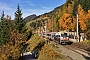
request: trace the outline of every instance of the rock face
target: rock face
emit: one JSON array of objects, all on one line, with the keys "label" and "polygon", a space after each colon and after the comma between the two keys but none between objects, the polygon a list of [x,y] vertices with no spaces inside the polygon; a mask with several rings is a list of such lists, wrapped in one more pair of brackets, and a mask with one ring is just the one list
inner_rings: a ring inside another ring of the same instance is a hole
[{"label": "rock face", "polygon": [[37,18],[36,14],[32,14],[34,15],[26,16],[28,17],[24,18],[24,22],[27,23],[28,21],[35,20]]}]

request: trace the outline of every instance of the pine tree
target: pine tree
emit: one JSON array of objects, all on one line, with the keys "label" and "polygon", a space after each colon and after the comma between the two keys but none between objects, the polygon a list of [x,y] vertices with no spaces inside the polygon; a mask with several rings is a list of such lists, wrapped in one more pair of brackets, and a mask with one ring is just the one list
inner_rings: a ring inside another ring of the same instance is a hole
[{"label": "pine tree", "polygon": [[5,44],[9,38],[9,31],[8,22],[5,20],[4,15],[5,15],[3,10],[1,17],[0,28],[0,45]]},{"label": "pine tree", "polygon": [[5,16],[4,12],[5,11],[2,12],[1,21],[4,21],[4,14]]},{"label": "pine tree", "polygon": [[24,22],[22,16],[22,11],[21,13],[22,9],[21,11],[20,7],[18,3],[17,10],[15,13],[15,27],[18,31],[19,29],[19,32],[21,32],[24,26]]}]

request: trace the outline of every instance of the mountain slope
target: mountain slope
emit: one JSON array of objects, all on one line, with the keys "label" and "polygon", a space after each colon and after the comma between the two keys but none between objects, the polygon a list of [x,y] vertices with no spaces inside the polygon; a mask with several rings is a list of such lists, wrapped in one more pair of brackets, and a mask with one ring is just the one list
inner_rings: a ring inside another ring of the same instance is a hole
[{"label": "mountain slope", "polygon": [[36,19],[38,17],[34,14],[29,16],[28,15],[25,19],[24,17],[24,21],[25,23],[32,20]]},{"label": "mountain slope", "polygon": [[[47,26],[48,31],[57,31],[64,30],[71,31],[75,31],[76,29],[76,11],[78,11],[79,16],[83,16],[82,17],[79,17],[79,21],[80,19],[81,23],[79,23],[79,26],[80,32],[84,32],[85,31],[87,27],[86,28],[86,23],[88,19],[87,19],[87,15],[89,15],[88,9],[89,11],[90,7],[90,1],[88,0],[66,0],[66,2],[62,5],[58,7],[57,7],[52,11],[39,16],[38,17],[36,20],[42,20],[43,20],[44,17],[48,17],[47,24],[48,28]],[[46,22],[44,21],[45,22],[42,21],[41,21],[41,25],[42,23],[43,22],[44,23]],[[86,18],[84,18],[85,16]],[[85,15],[82,15],[83,14]]]}]

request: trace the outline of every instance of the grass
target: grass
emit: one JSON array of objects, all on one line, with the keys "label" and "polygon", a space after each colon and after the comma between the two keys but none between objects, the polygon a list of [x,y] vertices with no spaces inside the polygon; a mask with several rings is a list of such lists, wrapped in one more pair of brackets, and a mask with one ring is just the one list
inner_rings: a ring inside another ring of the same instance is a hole
[{"label": "grass", "polygon": [[35,49],[39,44],[45,41],[45,40],[36,34],[34,35],[25,43],[29,45],[28,46],[27,48],[31,48],[28,50],[31,51]]},{"label": "grass", "polygon": [[90,45],[90,40],[84,40],[86,41],[80,42],[87,45]]},{"label": "grass", "polygon": [[42,18],[38,18],[38,19],[27,22],[25,26],[27,27],[25,28],[30,28],[30,24],[33,22],[35,22],[39,20],[42,20]]},{"label": "grass", "polygon": [[[59,47],[57,47],[53,44],[44,44],[44,46],[40,49],[39,54],[38,60],[71,60],[69,58],[60,54],[61,51],[57,48]],[[39,47],[40,42],[42,45],[42,42],[45,42],[44,38],[42,38],[36,34],[32,36],[27,42],[27,44],[29,44],[27,48],[31,48],[27,51],[31,51],[34,50],[38,45]]]},{"label": "grass", "polygon": [[60,54],[60,49],[59,51],[58,47],[56,47],[52,44],[48,44],[48,45],[45,44],[42,48],[40,52],[39,51],[39,56],[38,60],[69,60],[71,59],[67,57],[57,53],[58,51]]}]

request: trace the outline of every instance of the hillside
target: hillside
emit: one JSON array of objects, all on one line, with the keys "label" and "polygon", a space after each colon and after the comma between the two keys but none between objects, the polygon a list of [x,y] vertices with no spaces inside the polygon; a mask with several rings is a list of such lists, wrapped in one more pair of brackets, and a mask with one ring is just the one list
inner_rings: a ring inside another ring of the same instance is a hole
[{"label": "hillside", "polygon": [[[47,30],[50,31],[59,31],[63,30],[70,31],[76,31],[76,12],[78,12],[79,16],[79,18],[78,18],[80,22],[79,23],[79,32],[85,32],[89,31],[90,29],[88,28],[90,25],[88,21],[89,21],[90,17],[90,9],[89,11],[90,7],[90,1],[88,0],[66,0],[66,2],[62,5],[57,7],[52,11],[48,13],[46,13],[42,15],[41,15],[36,19],[35,20],[37,21],[32,22],[32,25],[31,23],[27,25],[34,27],[33,28],[37,29],[37,27],[43,26],[45,26],[45,21],[44,22],[43,18],[48,17],[48,19],[46,19],[47,21],[47,27],[48,25]],[[37,25],[37,23],[39,23],[38,26]],[[86,33],[88,34],[90,32]]]},{"label": "hillside", "polygon": [[[73,10],[74,10],[73,8],[74,8],[74,3],[76,2],[72,0],[67,0],[63,5],[57,7],[52,11],[39,16],[36,20],[43,20],[44,17],[49,17],[49,21],[48,21],[49,23],[47,25],[50,25],[50,26],[48,26],[48,29],[49,31],[52,31],[52,27],[53,27],[53,31],[59,31],[59,30],[64,30],[62,28],[60,29],[60,26],[58,21],[60,19],[66,11],[67,13],[71,13],[71,16],[73,14]],[[69,7],[69,8],[72,8],[71,10],[68,9],[68,4],[70,6],[72,5],[72,7]],[[28,22],[26,25],[29,25],[30,26],[30,24],[29,23],[33,21]],[[35,21],[33,23],[36,23]],[[51,23],[52,25],[50,25]],[[36,25],[36,24],[33,24]],[[69,11],[68,11],[69,10]],[[44,23],[44,22],[43,22]],[[45,25],[45,24],[44,24]],[[35,27],[35,26],[34,26]],[[39,26],[38,27],[39,27]]]},{"label": "hillside", "polygon": [[36,19],[38,17],[34,14],[29,16],[28,16],[24,18],[24,22],[27,23],[29,21]]},{"label": "hillside", "polygon": [[[39,58],[37,59],[41,60],[45,58],[47,58],[44,60],[48,60],[48,58],[50,58],[49,60],[60,60],[64,58],[65,57],[65,59],[63,60],[65,60],[69,57],[67,56],[72,54],[69,54],[65,56],[62,55],[61,52],[64,50],[67,52],[67,50],[69,50],[68,48],[66,51],[66,49],[62,49],[60,45],[61,44],[58,44],[62,50],[62,51],[61,51],[57,45],[57,43],[50,42],[49,41],[49,40],[39,36],[44,36],[47,34],[43,35],[42,34],[42,33],[49,32],[56,32],[60,31],[58,32],[65,31],[72,32],[76,32],[77,21],[76,12],[78,12],[78,33],[81,34],[79,33],[84,33],[85,40],[84,40],[85,41],[80,43],[82,44],[84,43],[90,45],[90,0],[66,0],[66,2],[62,5],[58,7],[56,7],[53,11],[43,14],[39,16],[33,15],[31,15],[27,17],[23,20],[22,14],[22,8],[21,10],[19,5],[18,3],[17,10],[13,13],[15,13],[15,17],[14,20],[11,20],[11,16],[8,16],[7,14],[6,18],[3,10],[0,18],[0,60],[21,60],[19,59],[22,54],[22,58],[25,51],[27,53],[29,50],[29,54],[29,55],[33,55],[36,56],[36,54]],[[40,55],[38,56],[37,52],[39,51],[40,48]],[[34,54],[32,53],[37,50],[38,48],[38,51]],[[79,36],[81,36],[83,40],[83,37],[80,34]],[[73,35],[70,35],[70,37],[73,37]],[[75,52],[74,55],[78,57],[78,55],[75,55]],[[74,38],[78,39],[78,37],[76,37]],[[84,45],[81,45],[81,49],[82,47]],[[84,56],[82,56],[86,58],[88,57]],[[86,47],[88,46],[85,46],[82,48]],[[72,45],[72,47],[71,50],[73,47]],[[86,50],[89,48],[85,49]],[[33,51],[31,50],[34,50],[35,51]],[[73,54],[72,56],[74,57]],[[49,45],[48,43],[49,43],[50,43]],[[53,43],[52,45],[51,43]],[[77,44],[76,46],[78,46]],[[30,51],[31,51],[32,51],[31,53]],[[26,54],[25,56],[27,56]],[[47,36],[46,37],[47,39]]]}]

